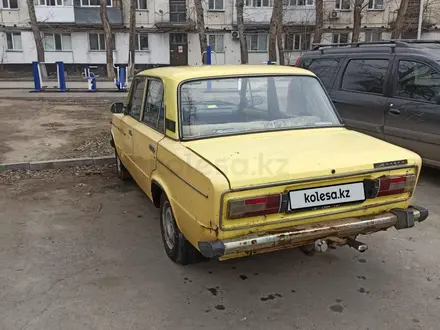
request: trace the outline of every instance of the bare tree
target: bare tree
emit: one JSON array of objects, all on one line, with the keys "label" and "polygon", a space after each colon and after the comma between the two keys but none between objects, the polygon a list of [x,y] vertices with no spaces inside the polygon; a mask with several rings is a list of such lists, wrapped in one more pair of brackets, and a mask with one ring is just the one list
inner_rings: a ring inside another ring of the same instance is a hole
[{"label": "bare tree", "polygon": [[396,39],[400,38],[402,33],[404,29],[405,17],[408,8],[409,0],[401,0],[401,2],[398,10],[396,19],[393,28],[391,35],[391,39]]},{"label": "bare tree", "polygon": [[316,0],[316,10],[315,25],[313,41],[314,44],[317,44],[321,43],[322,35],[323,31],[324,11],[324,1],[322,0]]},{"label": "bare tree", "polygon": [[272,16],[270,21],[269,34],[268,58],[268,60],[272,62],[276,62],[277,60],[277,45],[276,47],[277,39],[277,30],[275,9],[275,2],[274,5],[272,12]]},{"label": "bare tree", "polygon": [[204,11],[202,3],[202,0],[194,0],[197,22],[197,28],[199,36],[200,48],[200,49],[202,56],[202,62],[205,63],[203,59],[203,54],[207,53],[206,52],[207,46],[207,41],[205,25],[204,18]]},{"label": "bare tree", "polygon": [[[282,0],[274,0],[273,5],[272,14],[270,22],[269,35],[269,61],[273,62],[277,62],[277,45],[282,48],[282,9],[283,3],[282,5]],[[284,58],[283,61],[284,63]]]},{"label": "bare tree", "polygon": [[34,3],[34,0],[26,0],[29,14],[31,30],[32,30],[35,42],[37,54],[37,59],[40,63],[40,68],[42,79],[47,78],[47,71],[45,63],[45,55],[44,48],[40,31],[37,21]]},{"label": "bare tree", "polygon": [[283,37],[282,30],[281,28],[280,28],[277,33],[277,38],[278,52],[278,56],[279,62],[277,62],[281,65],[283,65],[285,64],[284,53],[284,49],[282,37]]},{"label": "bare tree", "polygon": [[130,0],[130,6],[129,27],[129,63],[131,63],[130,72],[130,76],[133,76],[135,71],[135,61],[136,45],[137,41],[136,28],[136,1],[138,0]]},{"label": "bare tree", "polygon": [[[106,55],[107,75],[110,78],[115,78],[115,74],[113,66],[114,62],[113,61],[113,38],[111,26],[109,22],[107,8],[107,0],[100,0],[100,13],[101,21],[103,25],[105,42]],[[27,1],[33,1],[29,0]]]},{"label": "bare tree", "polygon": [[362,16],[362,12],[365,0],[355,0],[354,2],[353,17],[353,23],[352,38],[352,42],[358,42],[359,40],[361,26]]},{"label": "bare tree", "polygon": [[248,62],[248,55],[247,42],[245,33],[244,20],[244,0],[236,0],[237,18],[238,33],[239,35],[240,46],[241,64],[247,64]]}]

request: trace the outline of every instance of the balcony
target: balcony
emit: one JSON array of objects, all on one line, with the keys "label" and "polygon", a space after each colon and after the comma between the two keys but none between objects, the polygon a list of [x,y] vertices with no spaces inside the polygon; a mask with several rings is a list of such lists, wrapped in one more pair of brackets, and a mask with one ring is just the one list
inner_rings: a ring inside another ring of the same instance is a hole
[{"label": "balcony", "polygon": [[[307,6],[303,5],[299,6],[294,5],[288,6],[283,9],[283,24],[288,25],[315,25],[316,11],[314,5]],[[272,14],[272,7],[266,6],[254,6],[251,4],[259,4],[260,5],[265,4],[265,1],[261,2],[260,0],[253,0],[253,3],[248,0],[249,6],[244,6],[244,22],[251,25],[258,24],[263,24],[261,25],[269,24]],[[236,12],[235,10],[233,20],[233,24],[236,24],[237,20]],[[295,0],[290,0],[291,3]]]},{"label": "balcony", "polygon": [[74,6],[35,6],[36,17],[38,22],[47,23],[75,23]]},{"label": "balcony", "polygon": [[[100,14],[100,7],[74,7],[75,24],[82,25],[94,26],[98,25],[102,25]],[[109,22],[112,25],[123,25],[123,20],[122,11],[120,8],[108,7],[107,10]]]},{"label": "balcony", "polygon": [[[70,24],[92,26],[101,26],[100,8],[97,4],[100,2],[97,0],[74,0],[72,5],[72,0],[39,0],[39,4],[35,6],[37,21],[41,23],[49,23]],[[108,6],[107,8],[109,21],[111,25],[123,25],[123,20],[122,9],[120,8],[112,7],[112,0],[108,0]]]}]

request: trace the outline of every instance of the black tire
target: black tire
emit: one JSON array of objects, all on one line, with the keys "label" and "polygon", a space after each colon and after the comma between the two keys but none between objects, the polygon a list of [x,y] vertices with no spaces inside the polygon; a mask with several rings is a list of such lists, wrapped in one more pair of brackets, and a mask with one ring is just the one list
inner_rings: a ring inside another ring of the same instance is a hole
[{"label": "black tire", "polygon": [[160,221],[161,233],[165,251],[169,258],[174,262],[178,264],[185,265],[203,261],[205,259],[200,253],[184,236],[180,231],[176,223],[171,206],[166,196],[163,193],[161,197],[160,214]]},{"label": "black tire", "polygon": [[116,166],[117,170],[117,175],[120,179],[124,181],[129,180],[131,179],[131,175],[122,163],[115,149]]}]

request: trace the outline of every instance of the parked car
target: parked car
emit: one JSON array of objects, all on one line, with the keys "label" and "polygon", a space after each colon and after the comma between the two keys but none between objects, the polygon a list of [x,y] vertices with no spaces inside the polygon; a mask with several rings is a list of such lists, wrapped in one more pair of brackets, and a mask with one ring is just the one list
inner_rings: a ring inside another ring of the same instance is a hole
[{"label": "parked car", "polygon": [[[126,104],[116,102],[112,106],[112,143],[115,148],[118,174],[122,180],[132,177],[160,211],[161,233],[166,253],[174,262],[186,264],[207,258],[226,259],[299,246],[324,252],[330,245],[349,245],[363,252],[368,246],[356,240],[356,236],[386,229],[393,226],[399,229],[411,227],[428,216],[428,210],[410,204],[420,171],[421,159],[416,153],[345,128],[320,82],[313,73],[302,69],[268,65],[217,66],[153,68],[138,74],[133,80]],[[291,99],[288,92],[289,84],[296,84],[299,92]]]},{"label": "parked car", "polygon": [[329,93],[339,113],[348,127],[417,152],[423,159],[424,164],[440,168],[440,41],[420,41],[408,40],[333,45],[318,45],[313,50],[302,55],[297,61],[297,66],[311,70],[319,77]]}]

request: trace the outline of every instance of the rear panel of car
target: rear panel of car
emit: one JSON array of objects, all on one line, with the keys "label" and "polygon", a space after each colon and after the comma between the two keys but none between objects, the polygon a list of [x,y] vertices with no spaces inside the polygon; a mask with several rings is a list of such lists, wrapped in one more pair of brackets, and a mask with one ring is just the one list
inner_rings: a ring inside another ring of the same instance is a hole
[{"label": "rear panel of car", "polygon": [[415,185],[419,172],[418,167],[414,166],[390,170],[366,171],[352,175],[342,176],[335,178],[328,177],[319,179],[300,180],[290,183],[262,188],[225,193],[222,197],[222,210],[220,216],[220,227],[222,230],[219,234],[219,238],[228,238],[253,232],[265,232],[297,225],[315,223],[350,217],[356,217],[368,215],[377,214],[388,211],[393,208],[404,208],[408,207],[413,192],[406,192],[372,198],[368,198],[364,201],[349,204],[335,205],[323,208],[308,209],[255,216],[233,219],[229,218],[229,211],[228,206],[231,200],[251,198],[261,196],[281,194],[288,196],[290,191],[301,191],[305,189],[320,187],[328,187],[336,185],[364,182],[364,180],[376,180],[382,177],[390,176],[397,177],[410,175],[414,175],[415,179]]}]

